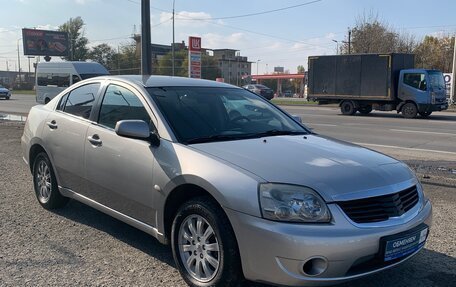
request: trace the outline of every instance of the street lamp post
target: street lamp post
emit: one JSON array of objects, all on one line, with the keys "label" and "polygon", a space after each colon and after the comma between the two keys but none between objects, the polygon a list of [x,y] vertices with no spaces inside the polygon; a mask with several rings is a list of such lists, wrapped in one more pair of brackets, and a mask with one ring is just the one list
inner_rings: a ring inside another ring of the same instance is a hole
[{"label": "street lamp post", "polygon": [[262,59],[258,59],[257,62],[257,73],[256,73],[258,76],[259,72],[259,63],[261,60]]},{"label": "street lamp post", "polygon": [[175,0],[173,0],[172,20],[172,76],[175,76],[175,43],[174,45],[175,41]]},{"label": "street lamp post", "polygon": [[340,54],[339,53],[338,44],[339,46],[339,41],[333,39],[332,41],[336,43],[336,55]]},{"label": "street lamp post", "polygon": [[20,37],[17,41],[17,47],[18,63],[19,84],[20,88],[22,84],[21,75],[20,59],[19,42],[19,41],[23,39],[21,38]]}]

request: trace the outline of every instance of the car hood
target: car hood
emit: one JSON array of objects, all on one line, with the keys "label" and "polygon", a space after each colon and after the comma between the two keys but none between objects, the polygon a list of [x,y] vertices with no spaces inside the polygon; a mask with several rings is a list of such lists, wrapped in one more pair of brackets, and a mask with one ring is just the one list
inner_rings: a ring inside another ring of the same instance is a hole
[{"label": "car hood", "polygon": [[239,167],[262,178],[267,182],[286,183],[307,186],[319,192],[323,198],[328,201],[344,200],[365,197],[369,194],[376,195],[395,192],[405,184],[410,186],[416,180],[410,169],[400,162],[392,158],[365,148],[326,137],[313,135],[299,136],[279,136],[254,139],[196,144],[190,146],[201,152],[209,154]]},{"label": "car hood", "polygon": [[9,90],[5,88],[0,88],[0,92],[9,92]]}]

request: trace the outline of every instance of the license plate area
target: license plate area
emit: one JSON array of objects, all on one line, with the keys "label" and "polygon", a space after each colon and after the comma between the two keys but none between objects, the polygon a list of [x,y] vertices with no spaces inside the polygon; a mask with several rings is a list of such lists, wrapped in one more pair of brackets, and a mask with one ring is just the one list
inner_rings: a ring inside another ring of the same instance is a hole
[{"label": "license plate area", "polygon": [[429,232],[429,228],[426,224],[422,224],[414,228],[407,231],[389,236],[384,237],[380,240],[382,248],[381,249],[380,256],[384,262],[388,262],[393,260],[402,258],[415,252],[423,247],[426,241]]}]

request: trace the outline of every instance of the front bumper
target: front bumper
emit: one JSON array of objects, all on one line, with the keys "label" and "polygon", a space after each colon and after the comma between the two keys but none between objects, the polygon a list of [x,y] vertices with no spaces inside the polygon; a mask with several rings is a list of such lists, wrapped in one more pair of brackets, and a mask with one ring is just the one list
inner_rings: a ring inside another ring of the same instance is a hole
[{"label": "front bumper", "polygon": [[[413,256],[416,252],[386,265],[372,266],[368,268],[356,268],[362,265],[370,266],[367,262],[378,254],[380,249],[380,238],[409,230],[423,223],[431,227],[432,215],[432,208],[430,202],[427,202],[417,215],[407,222],[396,226],[380,227],[371,227],[367,228],[356,226],[348,220],[336,204],[328,204],[334,219],[332,223],[323,225],[278,223],[227,209],[226,212],[231,222],[236,235],[239,247],[244,275],[248,280],[289,286],[319,286],[335,284],[368,275],[397,265]],[[305,262],[312,258],[319,258],[327,261],[327,269],[322,273],[315,276],[306,275],[303,270]]]}]

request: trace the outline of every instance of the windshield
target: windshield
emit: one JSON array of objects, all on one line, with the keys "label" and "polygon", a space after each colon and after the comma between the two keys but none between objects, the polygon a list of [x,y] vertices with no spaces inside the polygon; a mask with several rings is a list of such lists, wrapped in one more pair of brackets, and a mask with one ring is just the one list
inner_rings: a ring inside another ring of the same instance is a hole
[{"label": "windshield", "polygon": [[242,139],[266,136],[298,134],[309,134],[307,130],[274,106],[260,97],[242,89],[232,88],[182,87],[165,87],[163,88],[148,88],[149,93],[157,103],[179,141],[187,144],[194,143]]},{"label": "windshield", "polygon": [[430,71],[429,73],[428,71],[430,82],[430,84],[433,89],[443,89],[445,88],[445,84],[444,79],[442,72],[434,71]]}]

